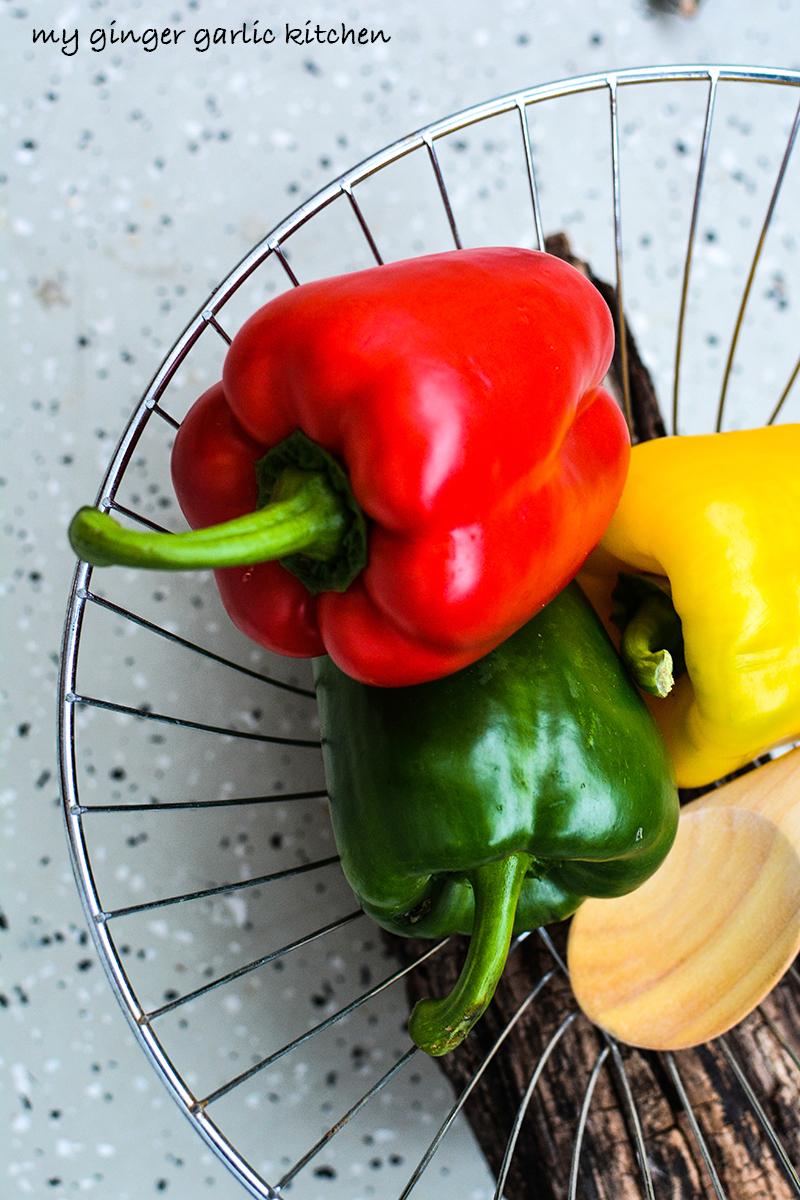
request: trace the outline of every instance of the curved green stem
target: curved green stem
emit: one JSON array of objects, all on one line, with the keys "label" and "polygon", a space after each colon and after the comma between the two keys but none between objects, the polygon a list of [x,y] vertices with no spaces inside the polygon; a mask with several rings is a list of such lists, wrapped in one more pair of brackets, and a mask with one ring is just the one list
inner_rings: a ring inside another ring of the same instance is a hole
[{"label": "curved green stem", "polygon": [[244,566],[275,560],[299,578],[312,594],[327,590],[344,591],[367,563],[367,524],[344,471],[328,452],[297,430],[254,464],[259,496],[256,510],[228,522],[180,534],[125,529],[104,512],[90,507],[81,508],[70,525],[69,538],[75,553],[94,566],[122,565],[143,568],[182,570]]},{"label": "curved green stem", "polygon": [[225,523],[183,533],[174,534],[126,529],[105,513],[90,507],[81,508],[72,521],[69,532],[70,542],[78,555],[95,566],[121,565],[148,568],[187,570],[244,565],[275,559],[297,552],[323,560],[332,557],[337,550],[347,521],[337,495],[327,488],[324,476],[288,469],[282,480],[281,498],[257,510]]},{"label": "curved green stem", "polygon": [[511,938],[520,891],[532,857],[520,852],[477,868],[469,876],[474,891],[475,907],[474,923],[467,956],[460,976],[452,992],[445,998],[426,998],[416,1003],[409,1021],[409,1031],[414,1042],[430,1055],[440,1056],[455,1048],[467,1035],[489,1005],[505,965]]},{"label": "curved green stem", "polygon": [[621,573],[613,595],[615,606],[612,619],[622,632],[620,647],[620,655],[631,676],[641,689],[659,697],[666,697],[677,679],[686,671],[681,622],[668,593],[648,579]]},{"label": "curved green stem", "polygon": [[655,598],[649,598],[641,606],[623,632],[620,649],[622,659],[637,684],[647,692],[662,697],[668,694],[674,683],[672,654],[665,648],[654,649],[658,644],[663,615],[661,603]]}]

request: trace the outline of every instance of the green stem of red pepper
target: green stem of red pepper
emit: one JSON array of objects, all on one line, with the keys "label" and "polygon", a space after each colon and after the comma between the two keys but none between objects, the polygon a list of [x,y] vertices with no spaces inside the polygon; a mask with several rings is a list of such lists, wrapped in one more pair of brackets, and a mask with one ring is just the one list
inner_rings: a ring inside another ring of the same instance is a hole
[{"label": "green stem of red pepper", "polygon": [[455,1048],[467,1035],[489,1005],[504,968],[510,944],[520,891],[527,871],[532,861],[532,855],[520,852],[476,868],[468,873],[474,894],[474,923],[464,967],[452,992],[445,998],[420,1000],[414,1007],[409,1023],[409,1031],[414,1042],[430,1055],[440,1056]]},{"label": "green stem of red pepper", "polygon": [[276,560],[299,577],[312,594],[324,590],[343,591],[366,563],[367,541],[364,517],[354,499],[344,472],[327,453],[301,434],[293,434],[256,464],[260,508],[221,524],[177,534],[126,529],[106,513],[91,507],[80,508],[68,530],[72,547],[81,558],[95,566],[121,565],[154,569],[187,570],[241,566]]}]

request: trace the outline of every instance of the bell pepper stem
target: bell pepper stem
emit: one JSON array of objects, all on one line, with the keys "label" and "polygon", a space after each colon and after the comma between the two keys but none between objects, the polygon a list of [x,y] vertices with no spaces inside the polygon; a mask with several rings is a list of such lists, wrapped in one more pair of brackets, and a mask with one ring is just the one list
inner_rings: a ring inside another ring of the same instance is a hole
[{"label": "bell pepper stem", "polygon": [[178,534],[128,530],[102,511],[87,506],[78,511],[70,527],[70,542],[79,556],[96,566],[119,565],[147,568],[186,570],[246,565],[279,558],[299,551],[310,557],[324,559],[335,554],[345,521],[337,495],[326,487],[324,475],[288,470],[281,481],[281,495],[266,506],[225,523]]},{"label": "bell pepper stem", "polygon": [[668,649],[653,648],[654,643],[658,643],[660,629],[662,622],[662,606],[656,597],[646,599],[626,628],[622,636],[620,650],[623,661],[637,684],[648,693],[662,697],[667,696],[674,684],[673,659]]},{"label": "bell pepper stem", "polygon": [[520,852],[474,869],[469,874],[474,893],[474,923],[466,959],[460,976],[452,992],[446,998],[426,998],[417,1002],[409,1019],[409,1031],[413,1041],[428,1054],[441,1057],[461,1043],[488,1007],[504,968],[510,944],[520,890],[533,856]]},{"label": "bell pepper stem", "polygon": [[621,629],[620,655],[632,678],[643,691],[662,698],[668,695],[676,681],[686,670],[681,622],[669,594],[649,579],[620,573],[617,585],[612,595],[615,605],[612,620]]},{"label": "bell pepper stem", "polygon": [[325,474],[288,468],[280,476],[269,504],[225,523],[177,534],[126,529],[106,513],[91,507],[81,508],[71,522],[69,534],[71,545],[80,557],[95,566],[123,565],[144,568],[183,570],[240,566],[276,559],[296,553],[325,562],[337,554],[349,518],[339,494],[328,485]]},{"label": "bell pepper stem", "polygon": [[353,494],[346,472],[329,452],[297,429],[254,463],[257,498],[255,510],[225,523],[178,534],[126,530],[103,511],[84,506],[73,519],[68,533],[72,547],[81,558],[95,566],[120,565],[158,569],[185,570],[246,566],[275,560],[296,576],[313,596],[322,591],[344,592],[368,560],[368,534],[366,518]]}]

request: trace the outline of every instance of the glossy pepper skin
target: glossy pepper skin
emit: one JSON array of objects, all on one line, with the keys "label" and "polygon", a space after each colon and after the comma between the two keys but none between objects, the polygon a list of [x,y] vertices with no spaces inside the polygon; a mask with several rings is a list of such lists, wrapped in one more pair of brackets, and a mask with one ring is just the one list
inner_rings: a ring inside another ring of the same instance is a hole
[{"label": "glossy pepper skin", "polygon": [[[686,671],[665,696],[646,696],[647,702],[666,739],[681,787],[702,786],[743,766],[768,748],[800,738],[800,423],[749,430],[659,439],[635,446],[623,497],[601,543],[579,578],[604,620],[609,622],[617,573],[647,573],[670,594],[681,625]],[[651,632],[654,648],[659,633],[656,621]]]},{"label": "glossy pepper skin", "polygon": [[[284,655],[313,656],[328,652],[349,675],[377,686],[407,685],[447,675],[480,657],[529,619],[571,579],[598,541],[622,491],[629,455],[628,433],[618,406],[600,385],[613,353],[613,329],[608,309],[593,286],[573,267],[545,253],[502,247],[447,252],[302,285],[276,298],[252,316],[236,335],[225,359],[222,382],[199,399],[177,432],[172,463],[174,486],[186,519],[195,530],[251,513],[259,502],[253,464],[300,431],[342,468],[366,527],[365,563],[348,582],[323,583],[313,592],[289,570],[308,554],[269,563],[245,555],[237,567],[209,559],[191,565],[224,566],[217,576],[223,602],[234,623],[253,640]],[[72,542],[85,558],[92,552],[76,535]]]},{"label": "glossy pepper skin", "polygon": [[327,657],[315,661],[315,673],[331,818],[344,872],[364,911],[393,933],[434,938],[455,933],[472,934],[465,970],[449,999],[420,1001],[409,1028],[415,1041],[431,1054],[443,1054],[459,1043],[488,1005],[504,965],[511,935],[570,915],[586,896],[617,896],[635,889],[658,867],[672,844],[678,821],[678,800],[671,763],[663,741],[597,617],[577,584],[572,583],[521,629],[483,659],[444,679],[403,689],[371,688],[349,678]]}]

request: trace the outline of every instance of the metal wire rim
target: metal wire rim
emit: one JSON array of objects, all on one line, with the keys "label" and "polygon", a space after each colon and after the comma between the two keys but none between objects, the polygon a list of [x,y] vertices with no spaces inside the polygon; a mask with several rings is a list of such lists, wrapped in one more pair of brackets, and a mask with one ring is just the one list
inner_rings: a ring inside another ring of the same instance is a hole
[{"label": "metal wire rim", "polygon": [[[153,521],[117,503],[115,496],[141,434],[153,415],[176,429],[179,422],[159,404],[171,378],[199,338],[211,328],[228,344],[231,339],[218,315],[238,288],[271,255],[279,262],[292,285],[300,283],[282,248],[290,236],[335,200],[345,195],[376,264],[384,261],[357,199],[358,185],[392,162],[425,148],[456,248],[462,242],[436,151],[437,139],[505,112],[518,113],[537,245],[543,249],[544,237],[527,113],[537,103],[583,92],[606,91],[609,103],[617,293],[623,358],[624,407],[630,423],[630,395],[624,333],[624,293],[617,101],[620,89],[634,85],[695,80],[708,86],[705,121],[684,270],[675,353],[672,433],[679,431],[679,391],[685,315],[700,199],[719,84],[728,80],[800,87],[800,71],[729,65],[689,65],[630,69],[578,77],[514,92],[441,119],[381,150],[329,184],[280,223],[238,263],[186,327],[160,365],[133,414],[117,446],[97,496],[99,508],[119,511],[155,529]],[[74,872],[94,944],[113,991],[150,1062],[192,1125],[251,1195],[266,1200],[279,1200],[281,1191],[416,1052],[414,1046],[274,1185],[267,1182],[243,1157],[208,1114],[211,1104],[298,1044],[291,1043],[203,1098],[194,1095],[171,1061],[152,1025],[159,1017],[195,997],[362,916],[357,911],[149,1013],[142,1008],[109,934],[108,924],[121,915],[265,883],[291,873],[319,870],[336,864],[331,857],[286,872],[224,887],[166,897],[148,904],[106,911],[98,894],[84,832],[84,819],[96,812],[132,811],[153,806],[83,805],[80,800],[76,767],[75,711],[78,706],[95,706],[156,721],[187,726],[211,734],[280,742],[285,740],[137,709],[76,692],[76,674],[84,619],[90,606],[100,606],[228,669],[252,675],[268,687],[283,688],[312,699],[313,693],[254,672],[92,593],[90,566],[79,561],[69,597],[63,638],[58,697],[58,741],[63,809]],[[636,1103],[618,1045],[610,1037],[594,1063],[576,1133],[569,1185],[570,1200],[578,1194],[582,1140],[592,1096],[600,1072],[610,1066],[618,1075],[626,1103],[640,1169],[643,1194],[653,1199],[655,1191]],[[746,307],[766,235],[800,125],[799,105],[775,183],[731,337],[715,426],[721,428],[728,386]],[[725,1038],[718,1042],[795,1194],[800,1196],[800,1178]],[[712,1158],[693,1113],[673,1055],[666,1061],[717,1195],[725,1198]],[[578,1011],[564,1021],[537,1065],[510,1139],[494,1199],[500,1199],[521,1122],[547,1056]],[[488,1062],[489,1058],[456,1103],[399,1198],[408,1197]],[[538,931],[549,947],[553,963],[490,1052],[490,1059],[535,995],[566,967],[544,931]],[[306,1041],[405,975],[411,967],[398,971],[297,1040]],[[799,359],[767,420],[774,423],[800,372]],[[201,802],[203,807],[265,803],[276,797],[260,796]],[[768,1017],[764,1017],[777,1042],[800,1069],[800,1057]],[[201,807],[197,802],[185,801],[159,808]],[[313,748],[317,743],[297,740],[290,744]]]}]

